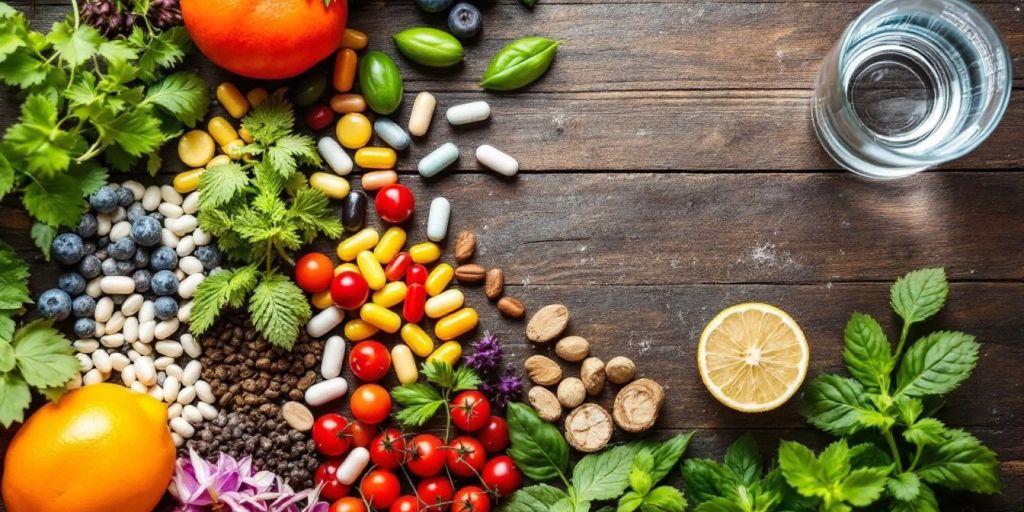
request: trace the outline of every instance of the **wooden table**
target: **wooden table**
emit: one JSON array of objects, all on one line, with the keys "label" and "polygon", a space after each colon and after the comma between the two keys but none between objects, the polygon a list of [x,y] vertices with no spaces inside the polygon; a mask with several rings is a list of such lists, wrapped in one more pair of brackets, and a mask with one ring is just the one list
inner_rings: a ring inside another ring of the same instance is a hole
[{"label": "wooden table", "polygon": [[[451,232],[470,228],[479,234],[478,262],[505,268],[509,293],[524,300],[531,311],[551,302],[565,303],[572,311],[572,331],[590,339],[598,356],[627,355],[637,360],[641,373],[665,384],[669,396],[656,434],[697,430],[689,456],[721,457],[726,446],[745,431],[753,431],[768,455],[779,438],[823,444],[828,437],[808,427],[798,412],[799,398],[771,414],[745,415],[722,408],[701,385],[693,358],[699,333],[715,312],[733,303],[756,300],[779,305],[794,315],[808,336],[812,348],[811,374],[841,370],[842,327],[852,311],[873,313],[891,329],[894,319],[887,306],[888,285],[896,277],[921,266],[945,266],[953,284],[948,308],[925,327],[959,329],[977,335],[984,348],[974,377],[952,395],[941,415],[949,424],[968,428],[999,453],[1006,490],[1001,497],[943,494],[944,510],[1020,510],[1024,503],[1024,343],[1024,235],[1024,144],[1024,14],[1020,1],[976,2],[1003,32],[1015,63],[1013,99],[999,129],[974,153],[941,169],[891,183],[866,182],[837,169],[820,148],[811,128],[808,99],[816,68],[844,27],[870,3],[842,1],[616,0],[543,0],[531,11],[511,0],[484,7],[485,29],[482,39],[467,45],[467,61],[452,72],[436,73],[401,60],[407,94],[400,116],[404,123],[412,97],[423,89],[437,94],[440,107],[485,98],[493,107],[492,119],[482,126],[454,128],[436,118],[430,135],[401,157],[400,170],[423,204],[414,231],[422,238],[426,201],[443,194],[454,204]],[[541,81],[515,94],[487,94],[475,85],[492,54],[510,40],[535,33],[562,41],[555,65]],[[420,13],[410,1],[371,0],[353,13],[350,25],[370,33],[372,46],[396,54],[390,35],[411,25],[441,25],[441,18]],[[479,291],[467,299],[483,313],[481,326],[502,336],[517,362],[536,350],[525,342],[522,324],[501,319]],[[463,150],[457,171],[428,183],[414,175],[417,158],[449,139]],[[514,180],[501,179],[477,166],[471,152],[481,143],[490,143],[519,158],[524,171]],[[18,246],[24,257],[37,257],[27,237],[28,219],[17,208],[2,207],[0,237]],[[67,11],[60,2],[13,2],[44,27]],[[33,284],[37,293],[53,283],[51,267],[36,263]],[[16,117],[15,98],[8,92],[0,108],[4,124]],[[214,85],[226,76],[197,59],[192,62]],[[177,168],[170,166],[155,181],[166,182]]]}]

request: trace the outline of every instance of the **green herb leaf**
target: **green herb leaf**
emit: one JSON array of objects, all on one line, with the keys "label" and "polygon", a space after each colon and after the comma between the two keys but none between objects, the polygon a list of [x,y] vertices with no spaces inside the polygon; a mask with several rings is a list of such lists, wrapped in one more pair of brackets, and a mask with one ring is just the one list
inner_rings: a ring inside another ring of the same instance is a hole
[{"label": "green herb leaf", "polygon": [[649,450],[643,448],[636,452],[632,462],[632,467],[629,471],[628,477],[629,487],[638,493],[641,498],[649,492],[654,484],[651,472],[654,465],[654,459]]},{"label": "green herb leaf", "polygon": [[866,386],[879,389],[887,389],[891,372],[894,366],[890,345],[881,327],[876,320],[868,315],[858,313],[854,313],[847,324],[844,334],[845,346],[843,356],[850,373],[857,379]]},{"label": "green herb leaf", "polygon": [[520,489],[501,501],[498,507],[497,512],[549,512],[554,505],[560,501],[569,499],[568,495],[562,490],[546,484],[536,484]]},{"label": "green herb leaf", "polygon": [[253,323],[270,343],[289,350],[298,335],[299,329],[310,319],[311,311],[308,301],[302,291],[286,276],[274,272],[264,273],[254,290],[249,305]]},{"label": "green herb leaf", "polygon": [[3,149],[0,145],[0,199],[3,199],[4,196],[9,193],[14,186],[15,182],[15,172],[13,167],[7,157],[3,153]]},{"label": "green herb leaf", "polygon": [[222,270],[211,274],[201,282],[196,291],[190,318],[190,330],[195,334],[201,334],[211,327],[224,307],[228,306],[235,307],[241,306],[247,296],[257,285],[258,271],[254,265],[250,265],[228,270]]},{"label": "green herb leaf", "polygon": [[844,501],[856,506],[866,506],[877,500],[885,489],[887,476],[890,468],[873,468],[861,468],[851,471],[842,481],[842,497]]},{"label": "green herb leaf", "polygon": [[687,494],[698,505],[715,500],[717,497],[734,495],[737,487],[740,483],[738,478],[733,471],[709,459],[690,458],[684,461],[682,471]]},{"label": "green herb leaf", "polygon": [[0,422],[5,428],[10,426],[14,423],[24,421],[24,412],[29,406],[31,402],[31,396],[29,386],[17,375],[13,373],[7,373],[5,374],[0,374]]},{"label": "green herb leaf", "polygon": [[999,477],[999,464],[995,453],[985,446],[976,438],[964,430],[946,430],[946,442],[927,446],[923,449],[919,467],[916,472],[920,478],[927,482],[956,490],[967,490],[980,493],[991,494],[999,492],[1002,486]]},{"label": "green herb leaf", "polygon": [[455,372],[453,385],[451,387],[452,392],[477,389],[482,382],[481,378],[473,369],[463,365],[458,368]]},{"label": "green herb leaf", "polygon": [[13,310],[20,309],[24,303],[32,302],[29,293],[28,285],[29,271],[28,265],[18,257],[12,248],[0,240],[0,310]]},{"label": "green herb leaf", "polygon": [[927,268],[913,271],[898,279],[891,289],[891,305],[894,311],[909,324],[920,322],[932,316],[940,310],[945,303],[948,293],[948,285],[944,269],[940,268]]},{"label": "green herb leaf", "polygon": [[729,447],[726,453],[724,461],[726,467],[732,470],[738,477],[741,483],[747,485],[751,485],[760,479],[762,474],[760,453],[756,441],[749,433],[742,436]]},{"label": "green herb leaf", "polygon": [[148,109],[142,107],[129,110],[118,116],[108,123],[100,125],[93,119],[93,123],[100,132],[100,140],[107,144],[116,144],[128,154],[136,157],[153,152],[163,143],[164,137],[161,131],[159,122]]},{"label": "green herb leaf", "polygon": [[14,349],[8,337],[0,337],[0,373],[7,373],[14,369],[16,365],[16,357]]},{"label": "green herb leaf", "polygon": [[713,497],[708,501],[697,506],[694,510],[694,512],[750,512],[729,499],[722,497]]},{"label": "green herb leaf", "polygon": [[920,484],[918,496],[911,501],[897,501],[892,504],[892,512],[940,512],[938,502],[932,490],[924,484]]},{"label": "green herb leaf", "polygon": [[186,126],[190,128],[194,126],[205,117],[210,104],[210,94],[205,81],[194,72],[176,72],[151,85],[147,90],[144,102],[156,105],[179,120]]},{"label": "green herb leaf", "polygon": [[50,250],[52,242],[57,234],[56,230],[51,226],[38,222],[34,222],[30,231],[30,236],[35,244],[43,253],[45,258],[49,261],[50,255]]},{"label": "green herb leaf", "polygon": [[505,91],[518,89],[532,83],[545,73],[552,63],[559,45],[557,41],[541,37],[525,37],[520,39],[513,41],[500,50],[492,59],[481,80],[481,86],[487,89]]},{"label": "green herb leaf", "polygon": [[886,487],[891,495],[897,500],[902,501],[910,501],[914,500],[920,495],[921,489],[921,482],[917,475],[911,472],[905,472],[890,477],[886,482]]},{"label": "green herb leaf", "polygon": [[49,71],[53,66],[45,63],[27,48],[19,48],[0,62],[0,79],[9,85],[27,89],[41,84],[46,78]]},{"label": "green herb leaf", "polygon": [[638,509],[643,503],[645,495],[635,491],[629,491],[620,498],[615,512],[632,512]]},{"label": "green herb leaf", "polygon": [[438,390],[428,384],[418,383],[411,383],[393,388],[392,396],[402,408],[396,415],[396,420],[404,426],[413,427],[421,426],[431,419],[445,402],[443,397]]},{"label": "green herb leaf", "polygon": [[53,226],[72,226],[76,224],[85,210],[87,204],[83,199],[83,192],[80,185],[72,176],[64,174],[47,177],[39,177],[24,188],[23,203],[30,214],[43,223]]},{"label": "green herb leaf", "polygon": [[149,37],[137,26],[127,40],[131,46],[139,52],[139,57],[136,64],[140,78],[147,82],[157,79],[159,71],[176,65],[182,61],[190,44],[190,38],[184,26],[177,26]]},{"label": "green herb leaf", "polygon": [[666,486],[662,486],[654,489],[644,498],[641,508],[642,512],[681,512],[686,509],[687,503],[680,491],[672,487]]},{"label": "green herb leaf", "polygon": [[576,493],[583,501],[598,501],[612,499],[621,496],[629,484],[629,477],[632,466],[631,462],[636,450],[623,444],[605,449],[597,453],[585,455],[574,467],[571,481]]},{"label": "green herb leaf", "polygon": [[83,149],[84,142],[79,135],[66,131],[58,125],[56,105],[48,98],[39,94],[30,94],[21,107],[21,121],[7,129],[4,139],[5,145],[24,159],[27,171],[40,177],[52,177],[67,169],[71,161],[71,155]]},{"label": "green herb leaf", "polygon": [[320,157],[314,140],[310,137],[305,135],[289,134],[279,138],[267,149],[266,158],[270,166],[278,171],[282,176],[286,177],[297,171],[300,163],[315,166],[320,166]]},{"label": "green herb leaf", "polygon": [[953,390],[969,377],[977,362],[980,346],[972,336],[960,332],[940,331],[931,334],[913,344],[907,351],[897,375],[897,395],[915,396],[942,395]]},{"label": "green herb leaf", "polygon": [[659,482],[678,464],[679,460],[688,446],[693,435],[692,431],[691,433],[675,436],[663,442],[657,443],[642,442],[640,446],[647,447],[650,451],[654,460],[654,464],[650,472],[654,485]]},{"label": "green herb leaf", "polygon": [[933,418],[922,418],[911,425],[908,429],[903,432],[903,437],[909,442],[917,446],[937,445],[943,442],[946,435],[946,427],[940,420]]},{"label": "green herb leaf", "polygon": [[29,385],[39,388],[62,386],[78,372],[79,362],[73,355],[73,350],[69,341],[54,328],[51,321],[40,319],[29,323],[15,332],[13,343],[18,371]]},{"label": "green herb leaf", "polygon": [[46,38],[47,42],[53,45],[54,49],[59,52],[61,60],[73,66],[81,65],[97,53],[99,46],[104,39],[96,28],[86,24],[81,24],[76,27],[70,19],[65,21],[55,23]]},{"label": "green herb leaf", "polygon": [[508,404],[507,419],[511,444],[507,452],[514,460],[525,476],[538,482],[550,480],[564,476],[567,470],[569,461],[568,446],[560,431],[554,426],[541,420],[532,408],[522,403],[515,402]]},{"label": "green herb leaf", "polygon": [[201,192],[199,196],[200,208],[209,210],[218,208],[236,198],[250,182],[248,175],[239,164],[235,163],[213,166],[203,171],[200,177],[199,188]]},{"label": "green herb leaf", "polygon": [[266,147],[290,133],[294,125],[294,114],[291,104],[276,95],[272,95],[251,111],[242,121],[242,126],[246,128],[260,145]]},{"label": "green herb leaf", "polygon": [[812,381],[805,393],[806,405],[803,411],[809,422],[821,429],[836,435],[849,435],[869,427],[882,427],[892,424],[892,418],[876,410],[869,400],[868,392],[859,381],[830,374],[824,374]]}]

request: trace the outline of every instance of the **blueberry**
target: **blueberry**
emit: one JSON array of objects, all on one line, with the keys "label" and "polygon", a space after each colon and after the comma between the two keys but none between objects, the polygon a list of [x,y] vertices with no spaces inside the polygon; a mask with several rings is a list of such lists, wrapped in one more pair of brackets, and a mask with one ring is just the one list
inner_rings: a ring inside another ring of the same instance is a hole
[{"label": "blueberry", "polygon": [[77,263],[84,255],[84,246],[82,238],[77,234],[68,232],[59,235],[51,242],[51,254],[54,259],[61,264],[70,265]]},{"label": "blueberry", "polygon": [[158,297],[154,302],[154,308],[156,317],[161,320],[166,320],[177,315],[178,309],[178,303],[173,297]]},{"label": "blueberry", "polygon": [[131,205],[135,200],[134,195],[131,190],[121,187],[115,191],[118,200],[118,204],[123,207],[127,207]]},{"label": "blueberry", "polygon": [[472,38],[478,34],[482,26],[482,15],[477,7],[469,3],[462,2],[455,5],[448,15],[448,24],[450,32],[455,36],[462,39]]},{"label": "blueberry", "polygon": [[58,320],[63,320],[70,314],[72,307],[72,302],[70,296],[60,289],[51,289],[44,292],[38,299],[38,310],[44,317],[51,318],[55,318]]},{"label": "blueberry", "polygon": [[114,190],[109,187],[102,187],[91,195],[89,199],[89,202],[92,208],[98,212],[105,213],[113,211],[117,206],[118,200],[117,195]]},{"label": "blueberry", "polygon": [[72,304],[72,308],[74,316],[80,318],[92,317],[94,315],[96,303],[95,299],[88,295],[80,295],[73,300]]},{"label": "blueberry", "polygon": [[161,270],[153,275],[150,285],[153,292],[158,295],[167,296],[175,293],[178,287],[179,281],[175,273],[168,270]]},{"label": "blueberry", "polygon": [[91,213],[85,213],[80,220],[75,232],[81,237],[86,238],[92,237],[96,234],[98,227],[98,222],[95,216]]},{"label": "blueberry", "polygon": [[115,224],[122,221],[126,219],[127,215],[124,207],[117,206],[114,211],[110,213],[110,216],[112,224]]},{"label": "blueberry", "polygon": [[150,289],[150,283],[152,276],[148,270],[142,269],[135,271],[131,276],[135,284],[135,292],[140,293],[147,293]]},{"label": "blueberry", "polygon": [[148,216],[153,218],[155,219],[162,224],[163,223],[165,219],[164,215],[163,215],[158,212],[153,212],[148,214]]},{"label": "blueberry", "polygon": [[101,271],[101,260],[95,256],[90,254],[83,257],[78,266],[78,270],[81,275],[87,279],[91,279],[100,275]]},{"label": "blueberry", "polygon": [[160,242],[162,226],[160,222],[153,218],[148,216],[144,216],[133,222],[131,233],[131,238],[140,245],[148,247],[155,245]]},{"label": "blueberry", "polygon": [[96,242],[97,249],[106,249],[110,243],[110,239],[109,236],[102,236],[97,238],[95,244]]},{"label": "blueberry", "polygon": [[127,219],[129,222],[134,223],[140,218],[147,216],[147,213],[141,203],[137,202],[129,206],[126,213]]},{"label": "blueberry", "polygon": [[136,269],[134,264],[130,261],[118,261],[116,264],[117,271],[116,275],[121,276],[130,276]]},{"label": "blueberry", "polygon": [[95,253],[97,249],[95,242],[86,241],[83,245],[83,250],[85,255],[91,255]]},{"label": "blueberry", "polygon": [[136,243],[130,238],[123,238],[112,244],[108,250],[110,256],[119,261],[124,261],[132,259],[136,250]]},{"label": "blueberry", "polygon": [[86,279],[80,274],[76,272],[62,273],[58,278],[58,287],[69,295],[74,296],[80,295],[85,291],[86,285]]},{"label": "blueberry", "polygon": [[101,264],[101,269],[104,276],[115,276],[119,275],[117,266],[118,262],[112,258],[108,258],[103,260]]},{"label": "blueberry", "polygon": [[136,268],[143,268],[148,267],[149,263],[149,252],[147,249],[139,247],[136,251],[133,257],[132,262]]},{"label": "blueberry", "polygon": [[73,329],[76,336],[80,338],[90,338],[95,336],[96,324],[94,320],[90,318],[79,318],[74,324]]},{"label": "blueberry", "polygon": [[429,13],[436,13],[441,12],[449,8],[452,4],[454,0],[415,0],[420,9]]},{"label": "blueberry", "polygon": [[168,247],[160,247],[151,253],[150,258],[150,268],[155,271],[166,270],[172,270],[176,268],[178,264],[178,257],[176,252],[172,249]]},{"label": "blueberry", "polygon": [[198,246],[194,251],[193,254],[203,265],[204,269],[208,271],[220,265],[220,255],[218,249],[212,245]]}]

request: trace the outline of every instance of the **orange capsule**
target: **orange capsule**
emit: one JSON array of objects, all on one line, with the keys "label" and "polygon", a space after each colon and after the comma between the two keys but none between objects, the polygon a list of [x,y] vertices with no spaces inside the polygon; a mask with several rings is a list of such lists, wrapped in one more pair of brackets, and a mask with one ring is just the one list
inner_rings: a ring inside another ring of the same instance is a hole
[{"label": "orange capsule", "polygon": [[352,89],[354,83],[357,66],[357,55],[354,49],[348,48],[343,48],[338,53],[336,57],[332,80],[333,85],[336,90],[340,92],[347,92]]},{"label": "orange capsule", "polygon": [[356,50],[361,50],[367,47],[368,43],[368,36],[361,31],[349,28],[344,30],[341,46],[343,48],[348,48]]},{"label": "orange capsule", "polygon": [[376,191],[388,185],[393,184],[398,182],[398,176],[396,172],[392,170],[383,170],[379,171],[366,172],[361,179],[361,183],[364,190],[369,191]]},{"label": "orange capsule", "polygon": [[263,103],[267,99],[269,95],[268,91],[262,87],[258,87],[251,90],[247,93],[246,97],[249,103],[252,107],[256,107]]},{"label": "orange capsule", "polygon": [[365,100],[361,94],[348,93],[346,94],[337,94],[332,97],[330,101],[330,107],[334,112],[343,114],[352,113],[360,113],[366,111],[366,105]]}]

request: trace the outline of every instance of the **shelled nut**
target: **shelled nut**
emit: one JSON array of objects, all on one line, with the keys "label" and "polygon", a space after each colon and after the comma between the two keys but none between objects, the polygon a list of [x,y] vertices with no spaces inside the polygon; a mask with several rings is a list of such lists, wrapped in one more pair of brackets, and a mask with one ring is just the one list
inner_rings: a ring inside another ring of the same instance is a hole
[{"label": "shelled nut", "polygon": [[605,367],[606,376],[608,381],[614,384],[624,384],[632,380],[636,372],[636,364],[631,360],[623,356],[617,356],[608,361]]},{"label": "shelled nut", "polygon": [[476,284],[484,281],[486,275],[486,271],[481,265],[471,263],[467,264],[459,265],[454,272],[455,279],[464,284]]},{"label": "shelled nut", "polygon": [[500,298],[503,293],[504,274],[502,268],[493,268],[487,271],[485,279],[485,295],[491,300],[496,300]]},{"label": "shelled nut", "polygon": [[568,336],[557,342],[555,348],[555,353],[564,360],[570,362],[579,362],[586,358],[589,354],[590,344],[585,338],[578,336]]},{"label": "shelled nut", "polygon": [[554,360],[542,355],[533,355],[524,361],[524,367],[530,379],[535,383],[542,386],[553,385],[559,382],[562,377],[562,371],[560,366]]},{"label": "shelled nut", "polygon": [[457,236],[454,249],[454,254],[456,261],[462,263],[470,260],[473,256],[476,246],[476,237],[474,233],[470,231],[461,231]]},{"label": "shelled nut", "polygon": [[497,304],[497,308],[501,314],[507,317],[517,319],[522,318],[525,314],[525,306],[518,300],[511,297],[502,297]]},{"label": "shelled nut", "polygon": [[558,304],[552,304],[542,308],[534,314],[528,323],[526,333],[529,340],[535,343],[546,343],[551,341],[560,335],[565,329],[569,320],[569,314],[568,310],[564,305]]}]

